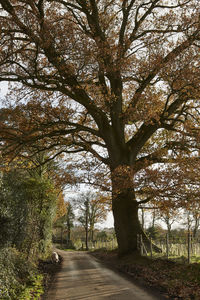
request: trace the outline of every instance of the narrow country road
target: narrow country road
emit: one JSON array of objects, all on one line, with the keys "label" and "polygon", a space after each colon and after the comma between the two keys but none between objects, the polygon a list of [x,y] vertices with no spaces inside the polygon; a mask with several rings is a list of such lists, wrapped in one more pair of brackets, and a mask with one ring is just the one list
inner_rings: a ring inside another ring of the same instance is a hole
[{"label": "narrow country road", "polygon": [[61,254],[63,258],[63,263],[61,271],[57,274],[54,282],[45,299],[50,300],[84,300],[88,299],[95,300],[107,299],[112,300],[155,300],[162,299],[148,294],[148,292],[144,291],[139,287],[112,270],[108,269],[103,265],[98,262],[88,254],[84,252],[67,252],[59,250],[59,254]]}]

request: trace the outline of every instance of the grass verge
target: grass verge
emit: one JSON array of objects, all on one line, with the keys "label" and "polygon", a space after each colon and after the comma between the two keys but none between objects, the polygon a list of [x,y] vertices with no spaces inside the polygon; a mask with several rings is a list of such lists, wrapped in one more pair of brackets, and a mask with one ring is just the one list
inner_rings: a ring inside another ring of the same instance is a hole
[{"label": "grass verge", "polygon": [[128,255],[121,258],[118,258],[116,249],[115,251],[98,250],[91,253],[91,254],[96,257],[100,260],[121,271],[125,273],[130,275],[133,279],[140,283],[149,287],[156,289],[167,299],[182,299],[187,300],[191,299],[198,300],[200,299],[200,263],[193,263],[189,265],[185,263],[181,263],[159,258],[155,259],[151,259],[147,257],[142,257],[136,254]]}]

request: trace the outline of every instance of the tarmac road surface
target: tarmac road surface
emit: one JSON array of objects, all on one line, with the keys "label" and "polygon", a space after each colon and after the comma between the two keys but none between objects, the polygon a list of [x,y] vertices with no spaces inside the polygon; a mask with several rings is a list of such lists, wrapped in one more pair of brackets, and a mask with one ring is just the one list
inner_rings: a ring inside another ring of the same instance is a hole
[{"label": "tarmac road surface", "polygon": [[127,279],[119,273],[107,268],[102,264],[85,252],[67,252],[59,250],[58,252],[63,258],[62,268],[60,272],[57,273],[55,279],[45,299],[50,300],[103,300],[107,299],[112,300],[154,300],[163,299],[163,298],[150,295],[149,292],[144,290]]}]

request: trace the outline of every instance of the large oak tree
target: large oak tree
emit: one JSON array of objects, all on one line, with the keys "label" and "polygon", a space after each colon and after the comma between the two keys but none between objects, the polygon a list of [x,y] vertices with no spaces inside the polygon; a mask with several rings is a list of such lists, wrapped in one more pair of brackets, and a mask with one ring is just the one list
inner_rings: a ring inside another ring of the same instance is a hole
[{"label": "large oak tree", "polygon": [[[180,187],[179,194],[184,193],[187,183],[183,179],[190,175],[188,180],[192,185],[190,159],[195,169],[199,154],[200,65],[200,25],[198,0],[34,0],[0,0],[0,80],[11,82],[12,92],[10,96],[12,107],[1,109],[0,131],[2,151],[13,156],[22,153],[25,157],[30,151],[37,152],[45,149],[52,150],[52,157],[64,152],[68,153],[89,152],[110,170],[112,186],[112,206],[116,232],[120,254],[136,250],[137,234],[142,231],[138,218],[138,206],[163,192],[163,200],[173,193],[174,184]],[[173,165],[173,183],[170,177],[170,164]],[[166,168],[161,168],[159,177],[158,166],[166,162]],[[186,170],[178,176],[177,171]]]}]

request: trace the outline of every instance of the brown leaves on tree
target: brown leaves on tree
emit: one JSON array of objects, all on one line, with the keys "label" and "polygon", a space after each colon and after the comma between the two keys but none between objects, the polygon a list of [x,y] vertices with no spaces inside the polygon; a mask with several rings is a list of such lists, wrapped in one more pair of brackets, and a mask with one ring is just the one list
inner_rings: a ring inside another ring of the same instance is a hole
[{"label": "brown leaves on tree", "polygon": [[[107,175],[110,171],[112,189],[118,191],[113,193],[113,201],[125,203],[129,197],[134,201],[149,200],[153,199],[159,201],[173,197],[178,205],[183,205],[187,199],[186,195],[191,195],[190,200],[197,197],[198,180],[192,181],[193,162],[199,158],[200,125],[200,104],[199,100],[200,86],[199,1],[195,0],[166,1],[162,0],[140,1],[73,1],[36,1],[0,0],[0,81],[10,81],[12,91],[8,98],[7,108],[0,108],[0,144],[2,155],[8,155],[13,159],[18,156],[26,158],[48,149],[51,160],[61,154],[88,153],[105,166]],[[131,248],[136,239],[132,236]],[[132,235],[128,234],[127,239]]]}]

